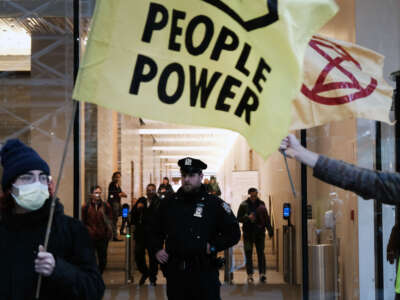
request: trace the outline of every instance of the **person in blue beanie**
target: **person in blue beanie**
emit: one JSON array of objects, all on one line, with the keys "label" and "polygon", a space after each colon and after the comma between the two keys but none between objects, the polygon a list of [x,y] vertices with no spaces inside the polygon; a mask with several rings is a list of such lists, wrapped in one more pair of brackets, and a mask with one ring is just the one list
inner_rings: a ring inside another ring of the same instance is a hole
[{"label": "person in blue beanie", "polygon": [[35,299],[36,288],[39,275],[43,278],[39,299],[46,300],[81,299],[90,300],[102,298],[105,287],[97,266],[91,240],[86,229],[80,221],[64,215],[63,207],[57,199],[56,204],[54,218],[47,251],[45,251],[43,245],[51,206],[50,169],[47,163],[31,148],[16,139],[7,141],[0,151],[3,174],[1,182],[4,195],[0,202],[0,299],[9,299],[18,300]]}]

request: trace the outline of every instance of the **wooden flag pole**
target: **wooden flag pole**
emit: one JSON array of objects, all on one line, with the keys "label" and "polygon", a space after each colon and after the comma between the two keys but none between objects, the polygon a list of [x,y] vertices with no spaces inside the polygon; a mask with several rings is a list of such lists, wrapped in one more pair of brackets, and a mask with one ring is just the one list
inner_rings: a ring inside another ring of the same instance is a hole
[{"label": "wooden flag pole", "polygon": [[[51,196],[51,204],[49,217],[46,232],[44,244],[44,251],[47,251],[48,244],[52,226],[55,208],[56,201],[59,187],[64,166],[68,148],[69,141],[72,134],[72,130],[74,122],[75,112],[76,114],[78,102],[73,100],[73,104],[72,115],[69,125],[62,158],[58,176],[55,191],[53,196]],[[42,280],[42,275],[39,275],[37,285],[35,299],[39,299]]]}]

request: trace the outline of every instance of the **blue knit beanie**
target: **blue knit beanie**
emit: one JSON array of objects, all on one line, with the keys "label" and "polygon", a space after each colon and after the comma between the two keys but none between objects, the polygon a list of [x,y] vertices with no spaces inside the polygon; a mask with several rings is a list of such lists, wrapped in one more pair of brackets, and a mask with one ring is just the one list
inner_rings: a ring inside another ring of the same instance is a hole
[{"label": "blue knit beanie", "polygon": [[19,176],[28,172],[32,170],[40,170],[49,176],[50,170],[48,164],[40,157],[36,151],[31,148],[27,146],[18,139],[9,139],[6,143],[2,148],[0,153],[1,157],[1,162],[3,167],[3,171],[2,184],[3,191],[7,190],[11,185],[14,180]]}]

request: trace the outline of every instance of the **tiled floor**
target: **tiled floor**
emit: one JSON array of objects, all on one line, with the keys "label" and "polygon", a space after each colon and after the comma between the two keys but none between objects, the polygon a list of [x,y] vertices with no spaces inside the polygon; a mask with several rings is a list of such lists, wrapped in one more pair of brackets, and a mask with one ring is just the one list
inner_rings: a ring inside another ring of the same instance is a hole
[{"label": "tiled floor", "polygon": [[[144,286],[139,287],[137,283],[142,275],[138,271],[134,272],[134,282],[129,284],[125,284],[125,274],[123,270],[125,265],[125,243],[111,242],[109,248],[109,259],[106,270],[103,275],[107,288],[103,300],[167,300],[165,289],[165,279],[159,271],[156,287],[150,286],[148,280]],[[221,288],[221,295],[224,300],[252,299],[256,300],[260,299],[277,300],[294,300],[301,299],[301,288],[298,286],[290,286],[284,283],[282,274],[274,271],[275,267],[267,265],[267,284],[260,284],[257,271],[254,276],[254,284],[247,285],[247,276],[244,267],[234,272],[233,285],[223,284]],[[243,265],[243,254],[239,245],[235,253],[236,266]],[[220,273],[220,281],[223,282],[224,278],[224,274],[222,270]],[[271,257],[267,262],[272,263],[274,262]],[[266,253],[268,256],[268,247]],[[256,267],[256,259],[254,263]]]},{"label": "tiled floor", "polygon": [[[297,286],[293,287],[289,287],[286,285],[260,285],[262,284],[246,285],[239,284],[237,285],[223,285],[221,288],[221,297],[225,300],[251,299],[256,300],[266,299],[271,300],[295,300],[300,299],[300,287]],[[158,285],[154,287],[147,285],[140,287],[139,288],[136,284],[123,287],[108,288],[103,299],[106,300],[165,300],[167,299],[165,292],[165,285]]]},{"label": "tiled floor", "polygon": [[[251,285],[246,284],[247,276],[244,271],[237,271],[234,275],[233,285],[223,284],[221,288],[221,293],[222,299],[246,299],[291,300],[300,299],[301,290],[299,286],[289,286],[283,283],[282,274],[272,271],[267,271],[267,284],[259,284],[258,274],[254,275],[255,283]],[[165,287],[165,281],[160,272],[158,277],[157,286],[153,287],[147,283],[141,287],[136,284],[140,278],[140,274],[135,272],[134,277],[134,284],[124,285],[124,272],[108,270],[103,275],[107,288],[105,295],[104,300],[166,300]],[[221,283],[223,280],[223,272],[221,272]]]},{"label": "tiled floor", "polygon": [[[125,285],[125,275],[122,271],[116,270],[106,270],[103,276],[104,281],[107,287],[111,287],[116,286]],[[282,274],[275,271],[267,270],[267,284],[278,285],[283,285],[285,284],[283,280]],[[240,270],[235,272],[233,279],[233,284],[247,284],[247,276],[245,271]],[[159,284],[164,284],[167,283],[165,279],[159,271],[157,282]],[[134,283],[138,282],[141,276],[140,272],[134,272]],[[259,283],[259,278],[258,273],[254,273],[254,283]],[[224,274],[221,270],[220,275],[220,281],[223,282],[224,280]],[[147,279],[146,284],[149,284],[149,281]]]}]

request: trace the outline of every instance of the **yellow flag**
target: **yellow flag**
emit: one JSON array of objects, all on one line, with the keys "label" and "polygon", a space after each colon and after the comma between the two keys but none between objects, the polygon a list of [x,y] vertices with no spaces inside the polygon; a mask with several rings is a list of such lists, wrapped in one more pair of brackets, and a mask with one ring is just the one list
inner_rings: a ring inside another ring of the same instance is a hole
[{"label": "yellow flag", "polygon": [[81,63],[73,97],[78,100],[90,102],[134,116],[175,123],[220,127],[236,131],[243,135],[251,146],[265,158],[278,148],[280,142],[289,130],[291,103],[301,87],[304,53],[310,38],[339,9],[333,0],[162,0],[99,0],[97,4],[85,54]]},{"label": "yellow flag", "polygon": [[370,50],[351,43],[320,36],[314,36],[311,40],[305,56],[304,71],[304,83],[299,94],[293,103],[293,115],[291,129],[304,129],[336,121],[353,118],[363,118],[391,123],[389,119],[389,112],[391,107],[393,90],[386,82],[383,77],[383,56]]}]

